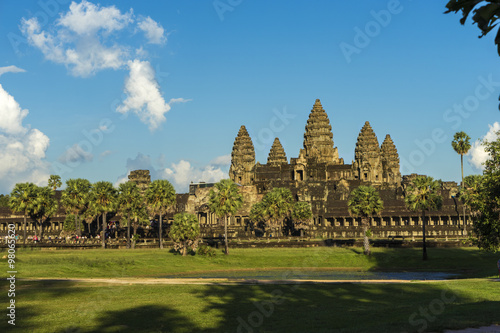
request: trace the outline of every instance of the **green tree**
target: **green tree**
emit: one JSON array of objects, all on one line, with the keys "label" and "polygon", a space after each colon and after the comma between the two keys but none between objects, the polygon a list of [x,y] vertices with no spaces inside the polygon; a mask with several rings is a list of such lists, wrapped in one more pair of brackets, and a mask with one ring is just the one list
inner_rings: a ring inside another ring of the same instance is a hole
[{"label": "green tree", "polygon": [[126,216],[127,224],[127,248],[131,248],[130,228],[131,222],[131,215],[137,214],[137,211],[141,210],[143,203],[143,198],[140,193],[139,189],[135,182],[126,182],[120,184],[118,190],[117,207],[120,212]]},{"label": "green tree", "polygon": [[0,197],[0,207],[8,208],[9,206],[9,200],[10,198],[8,194],[6,195],[1,194]]},{"label": "green tree", "polygon": [[271,230],[276,230],[278,238],[282,236],[282,228],[284,219],[290,215],[293,205],[293,198],[292,194],[290,190],[286,188],[274,188],[264,196],[262,200],[263,204],[265,208],[265,215],[269,222],[269,226]]},{"label": "green tree", "polygon": [[494,141],[484,141],[483,145],[489,157],[484,164],[485,168],[481,177],[477,177],[471,178],[468,185],[467,194],[470,201],[469,205],[474,213],[474,231],[477,237],[477,242],[480,249],[491,251],[497,251],[500,246],[500,132],[496,132],[498,138]]},{"label": "green tree", "polygon": [[301,236],[303,236],[303,231],[309,228],[309,224],[312,218],[312,212],[310,204],[307,202],[300,202],[300,201],[293,204],[291,216],[294,224],[294,228],[300,231]]},{"label": "green tree", "polygon": [[191,248],[195,252],[199,241],[200,231],[200,227],[199,222],[196,216],[192,214],[186,213],[179,213],[174,216],[174,220],[169,233],[170,238],[174,241],[174,249],[182,254],[182,256],[186,256],[189,248]]},{"label": "green tree", "polygon": [[[63,223],[63,230],[68,232],[72,232],[72,233],[76,232],[75,228],[77,225],[75,222],[75,215],[71,214],[67,214]],[[80,229],[84,229],[83,225],[81,223],[80,228]]]},{"label": "green tree", "polygon": [[368,230],[369,222],[372,216],[380,213],[383,209],[383,202],[375,188],[368,186],[359,186],[351,192],[348,201],[348,211],[352,216],[361,218],[361,223],[363,230],[363,236],[364,254],[369,256],[371,252],[370,249]]},{"label": "green tree", "polygon": [[75,221],[75,227],[74,229],[78,231],[78,235],[81,236],[81,227],[79,226],[81,223],[79,216],[85,212],[88,208],[89,202],[89,195],[92,185],[88,180],[79,178],[77,179],[68,179],[66,182],[66,189],[62,192],[61,197],[61,203],[65,209],[67,213],[75,215],[74,223]]},{"label": "green tree", "polygon": [[40,226],[40,231],[38,234],[40,241],[43,237],[43,224],[49,219],[57,212],[58,206],[57,201],[54,196],[54,191],[50,187],[46,186],[47,187],[35,187],[35,198],[31,205],[29,214],[35,222],[35,236],[37,233],[38,225]]},{"label": "green tree", "polygon": [[265,231],[265,227],[261,227],[261,226],[266,224],[267,222],[266,212],[264,202],[260,201],[253,204],[250,211],[249,216],[250,221],[254,224],[253,225],[254,230],[257,229],[262,229],[263,234]]},{"label": "green tree", "polygon": [[36,185],[32,183],[26,182],[28,183],[17,183],[12,191],[10,195],[9,204],[9,208],[14,212],[22,213],[24,218],[23,227],[23,245],[26,241],[26,230],[27,232],[26,224],[26,220],[29,213],[31,209],[33,203],[36,198]]},{"label": "green tree", "polygon": [[438,180],[434,180],[432,177],[426,176],[416,176],[409,184],[405,191],[405,203],[407,208],[412,211],[422,211],[423,239],[423,260],[427,260],[426,241],[426,234],[425,227],[426,223],[425,216],[425,211],[438,210],[442,207],[442,197],[439,192],[442,183]]},{"label": "green tree", "polygon": [[238,185],[229,179],[224,179],[215,184],[215,187],[211,189],[209,196],[209,205],[210,211],[216,214],[220,218],[224,218],[225,254],[229,254],[228,248],[227,231],[227,220],[239,210],[243,203],[243,196],[239,192]]},{"label": "green tree", "polygon": [[58,188],[62,186],[62,184],[61,177],[58,175],[50,175],[49,179],[48,180],[48,187],[52,188],[54,191]]},{"label": "green tree", "polygon": [[89,196],[89,204],[94,212],[98,214],[102,215],[102,228],[101,232],[102,242],[102,248],[105,248],[106,244],[105,236],[105,232],[107,224],[106,217],[107,213],[114,212],[116,205],[116,190],[111,182],[104,181],[100,181],[93,184],[90,191]]},{"label": "green tree", "polygon": [[167,180],[156,180],[151,182],[145,193],[145,198],[146,204],[150,213],[155,216],[158,215],[159,217],[158,232],[159,238],[160,248],[163,249],[163,245],[162,238],[163,228],[162,217],[167,213],[168,209],[175,205],[176,199],[176,195],[175,190],[171,183]]},{"label": "green tree", "polygon": [[[454,150],[460,155],[461,159],[461,169],[462,187],[464,186],[463,163],[463,155],[467,154],[471,147],[470,138],[465,132],[461,131],[462,132],[457,132],[454,136],[453,140],[451,143]],[[467,234],[466,223],[466,211],[465,202],[463,202],[463,222],[464,234]]]},{"label": "green tree", "polygon": [[[479,37],[480,38],[486,35],[495,28],[500,18],[500,1],[496,0],[450,0],[446,6],[447,10],[446,13],[462,11],[462,17],[460,22],[463,26],[472,10],[473,14],[472,18],[474,24],[475,22],[482,33]],[[497,33],[495,39],[495,43],[497,46],[497,51],[500,56],[500,33],[497,29]]]}]

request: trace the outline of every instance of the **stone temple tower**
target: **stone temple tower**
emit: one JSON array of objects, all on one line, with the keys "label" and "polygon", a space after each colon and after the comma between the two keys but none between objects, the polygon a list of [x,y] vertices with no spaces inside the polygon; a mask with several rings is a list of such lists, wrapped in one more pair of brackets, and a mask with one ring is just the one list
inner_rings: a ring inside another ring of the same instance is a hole
[{"label": "stone temple tower", "polygon": [[283,164],[287,164],[287,160],[285,152],[278,138],[275,138],[268,157],[267,164],[270,165],[275,166],[279,166]]},{"label": "stone temple tower", "polygon": [[383,181],[386,183],[399,186],[401,183],[401,176],[400,171],[399,156],[396,147],[391,138],[389,134],[387,134],[383,143],[381,147],[381,158],[383,174]]},{"label": "stone temple tower", "polygon": [[236,183],[243,185],[251,185],[253,182],[253,171],[255,164],[255,152],[253,144],[245,126],[241,126],[237,136],[234,142],[231,157],[231,164],[229,172],[230,178]]},{"label": "stone temple tower", "polygon": [[316,159],[317,163],[337,164],[341,164],[341,161],[338,156],[338,150],[334,147],[333,136],[329,119],[321,104],[320,100],[316,99],[315,103],[312,109],[306,124],[304,138],[304,149],[300,152],[299,156],[308,159]]},{"label": "stone temple tower", "polygon": [[368,121],[365,123],[358,136],[355,151],[355,160],[352,167],[355,178],[365,181],[375,183],[382,183],[383,179],[382,165],[381,158],[381,154],[377,138],[373,130]]}]

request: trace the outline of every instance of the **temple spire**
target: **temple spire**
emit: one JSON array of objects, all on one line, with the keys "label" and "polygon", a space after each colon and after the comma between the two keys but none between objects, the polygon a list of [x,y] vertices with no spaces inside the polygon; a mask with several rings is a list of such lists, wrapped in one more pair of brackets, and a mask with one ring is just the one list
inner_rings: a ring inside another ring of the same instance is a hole
[{"label": "temple spire", "polygon": [[353,169],[355,176],[361,180],[371,182],[382,182],[382,167],[381,162],[380,149],[377,138],[369,122],[366,121],[358,136],[355,151],[355,161],[353,165]]},{"label": "temple spire", "polygon": [[272,146],[268,156],[267,164],[275,166],[278,166],[282,164],[287,164],[287,160],[285,152],[278,138],[275,138],[275,139]]},{"label": "temple spire", "polygon": [[400,184],[401,180],[399,157],[396,147],[389,134],[387,134],[381,147],[381,158],[383,173],[383,177],[385,182],[398,185]]},{"label": "temple spire", "polygon": [[230,177],[233,181],[242,185],[249,185],[253,180],[252,172],[255,165],[255,150],[251,139],[245,126],[241,126],[234,142],[231,157],[231,165],[229,173]]},{"label": "temple spire", "polygon": [[340,164],[337,148],[334,148],[333,135],[331,130],[332,128],[328,116],[323,108],[319,99],[316,99],[305,128],[304,141],[305,158],[316,158],[318,162],[325,163]]}]

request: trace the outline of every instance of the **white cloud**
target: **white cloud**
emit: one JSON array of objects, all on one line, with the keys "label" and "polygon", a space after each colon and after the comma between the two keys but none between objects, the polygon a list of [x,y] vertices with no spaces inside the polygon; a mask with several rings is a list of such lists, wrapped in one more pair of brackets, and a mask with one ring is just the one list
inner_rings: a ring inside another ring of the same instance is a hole
[{"label": "white cloud", "polygon": [[[138,115],[141,121],[149,126],[150,130],[155,130],[166,119],[164,114],[170,110],[170,104],[190,101],[182,98],[175,98],[166,103],[160,91],[159,83],[155,78],[155,72],[149,62],[139,60],[147,57],[148,53],[144,48],[144,44],[161,44],[167,42],[164,28],[150,17],[139,16],[137,21],[132,9],[127,12],[122,12],[115,6],[100,6],[84,0],[80,3],[72,2],[68,11],[60,13],[58,18],[55,22],[42,29],[37,17],[22,19],[20,29],[30,44],[41,51],[46,59],[58,64],[65,65],[72,75],[80,77],[89,77],[100,71],[108,69],[116,70],[127,69],[131,72],[125,82],[125,90],[127,97],[121,106],[117,107],[118,112],[125,113],[131,111]],[[132,45],[129,37],[139,30],[145,33],[145,37],[140,45]],[[128,39],[128,43],[123,43],[124,37]]]},{"label": "white cloud", "polygon": [[177,103],[184,103],[192,101],[192,99],[177,98],[173,98],[171,99],[170,99],[168,103],[170,106]]},{"label": "white cloud", "polygon": [[1,131],[7,134],[26,134],[27,129],[23,127],[22,122],[24,118],[28,115],[28,110],[24,109],[21,109],[20,105],[15,101],[14,97],[6,92],[0,84],[0,130]]},{"label": "white cloud", "polygon": [[39,185],[46,183],[49,176],[49,165],[45,160],[45,153],[49,147],[50,139],[38,129],[32,129],[28,126],[23,126],[22,122],[29,112],[25,109],[22,109],[12,96],[5,91],[1,84],[0,86],[0,130],[0,191],[5,193],[10,191],[16,182],[24,182],[28,181],[33,182]]},{"label": "white cloud", "polygon": [[468,154],[469,156],[469,162],[476,168],[481,170],[485,169],[483,163],[489,158],[489,154],[484,150],[483,141],[495,141],[498,137],[496,133],[500,130],[500,123],[496,121],[493,125],[489,125],[489,131],[479,140],[473,143],[470,150]]},{"label": "white cloud", "polygon": [[122,14],[115,6],[105,7],[91,3],[84,0],[78,4],[74,2],[71,3],[69,10],[66,14],[62,15],[57,24],[67,28],[71,31],[79,35],[85,35],[94,34],[100,30],[103,30],[108,33],[121,30],[127,26],[128,24],[133,22],[133,13],[131,9],[128,13]]},{"label": "white cloud", "polygon": [[57,159],[62,163],[70,167],[75,167],[84,162],[89,162],[93,160],[93,155],[78,144],[75,144],[69,148]]},{"label": "white cloud", "polygon": [[108,150],[104,151],[100,154],[101,159],[102,158],[103,158],[112,154],[112,151]]},{"label": "white cloud", "polygon": [[54,26],[54,33],[42,30],[36,17],[21,20],[21,30],[27,38],[28,42],[40,50],[48,60],[65,65],[73,75],[84,77],[92,75],[101,70],[108,69],[117,69],[125,65],[128,57],[128,47],[117,44],[115,36],[110,33],[124,29],[133,21],[132,9],[129,13],[122,14],[115,6],[105,7],[95,5],[83,0],[79,5],[72,1],[68,13],[63,13]]},{"label": "white cloud", "polygon": [[128,62],[130,73],[125,82],[125,93],[128,95],[123,104],[117,107],[117,111],[124,114],[130,111],[134,112],[140,119],[143,123],[148,124],[150,130],[156,130],[160,124],[166,120],[164,114],[170,110],[170,106],[165,101],[160,91],[160,87],[155,78],[155,73],[152,67],[148,61],[133,60]]},{"label": "white cloud", "polygon": [[220,165],[229,166],[231,163],[231,154],[227,154],[227,155],[218,156],[211,161],[210,164],[216,165]]},{"label": "white cloud", "polygon": [[13,65],[9,66],[3,67],[0,67],[0,76],[6,73],[10,73],[8,72],[14,73],[25,72],[25,70]]},{"label": "white cloud", "polygon": [[172,181],[176,187],[182,189],[183,192],[187,190],[188,185],[192,182],[217,182],[222,179],[227,177],[227,173],[223,172],[221,168],[217,168],[212,165],[208,165],[201,168],[196,168],[192,166],[190,162],[181,159],[177,164],[173,163],[171,164],[171,168],[167,168],[163,170],[164,177]]},{"label": "white cloud", "polygon": [[[211,162],[207,165],[198,166],[194,166],[189,161],[181,160],[177,163],[171,163],[170,168],[157,167],[154,165],[150,156],[139,153],[134,159],[127,159],[126,165],[127,173],[126,175],[121,175],[117,180],[117,182],[122,181],[133,170],[150,170],[151,180],[160,179],[168,179],[174,186],[177,193],[187,193],[188,189],[188,185],[192,182],[216,182],[227,177],[229,166],[223,167],[219,167]],[[162,156],[159,157],[159,162],[163,163]],[[218,159],[217,157],[214,161]]]},{"label": "white cloud", "polygon": [[147,18],[141,18],[138,23],[138,28],[143,31],[148,39],[148,42],[152,44],[162,44],[166,42],[166,37],[164,33],[164,28],[159,24],[148,16]]}]

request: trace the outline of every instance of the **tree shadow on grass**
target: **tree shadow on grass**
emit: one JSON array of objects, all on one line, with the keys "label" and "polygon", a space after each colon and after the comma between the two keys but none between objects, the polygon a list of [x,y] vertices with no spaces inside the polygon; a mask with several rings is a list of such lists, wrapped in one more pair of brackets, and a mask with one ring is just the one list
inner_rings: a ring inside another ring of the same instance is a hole
[{"label": "tree shadow on grass", "polygon": [[177,310],[165,306],[153,305],[144,305],[146,306],[133,307],[125,310],[109,311],[103,312],[93,325],[93,328],[79,327],[71,327],[60,332],[88,332],[170,332],[189,333],[198,331],[196,325],[192,323],[190,319],[182,314]]},{"label": "tree shadow on grass", "polygon": [[359,332],[401,332],[438,331],[448,328],[475,326],[493,323],[496,311],[500,305],[500,301],[487,301],[482,304],[476,303],[468,297],[450,290],[445,284],[422,284],[315,284],[263,285],[239,286],[209,286],[197,295],[205,304],[203,312],[222,312],[218,327],[210,332]]}]

